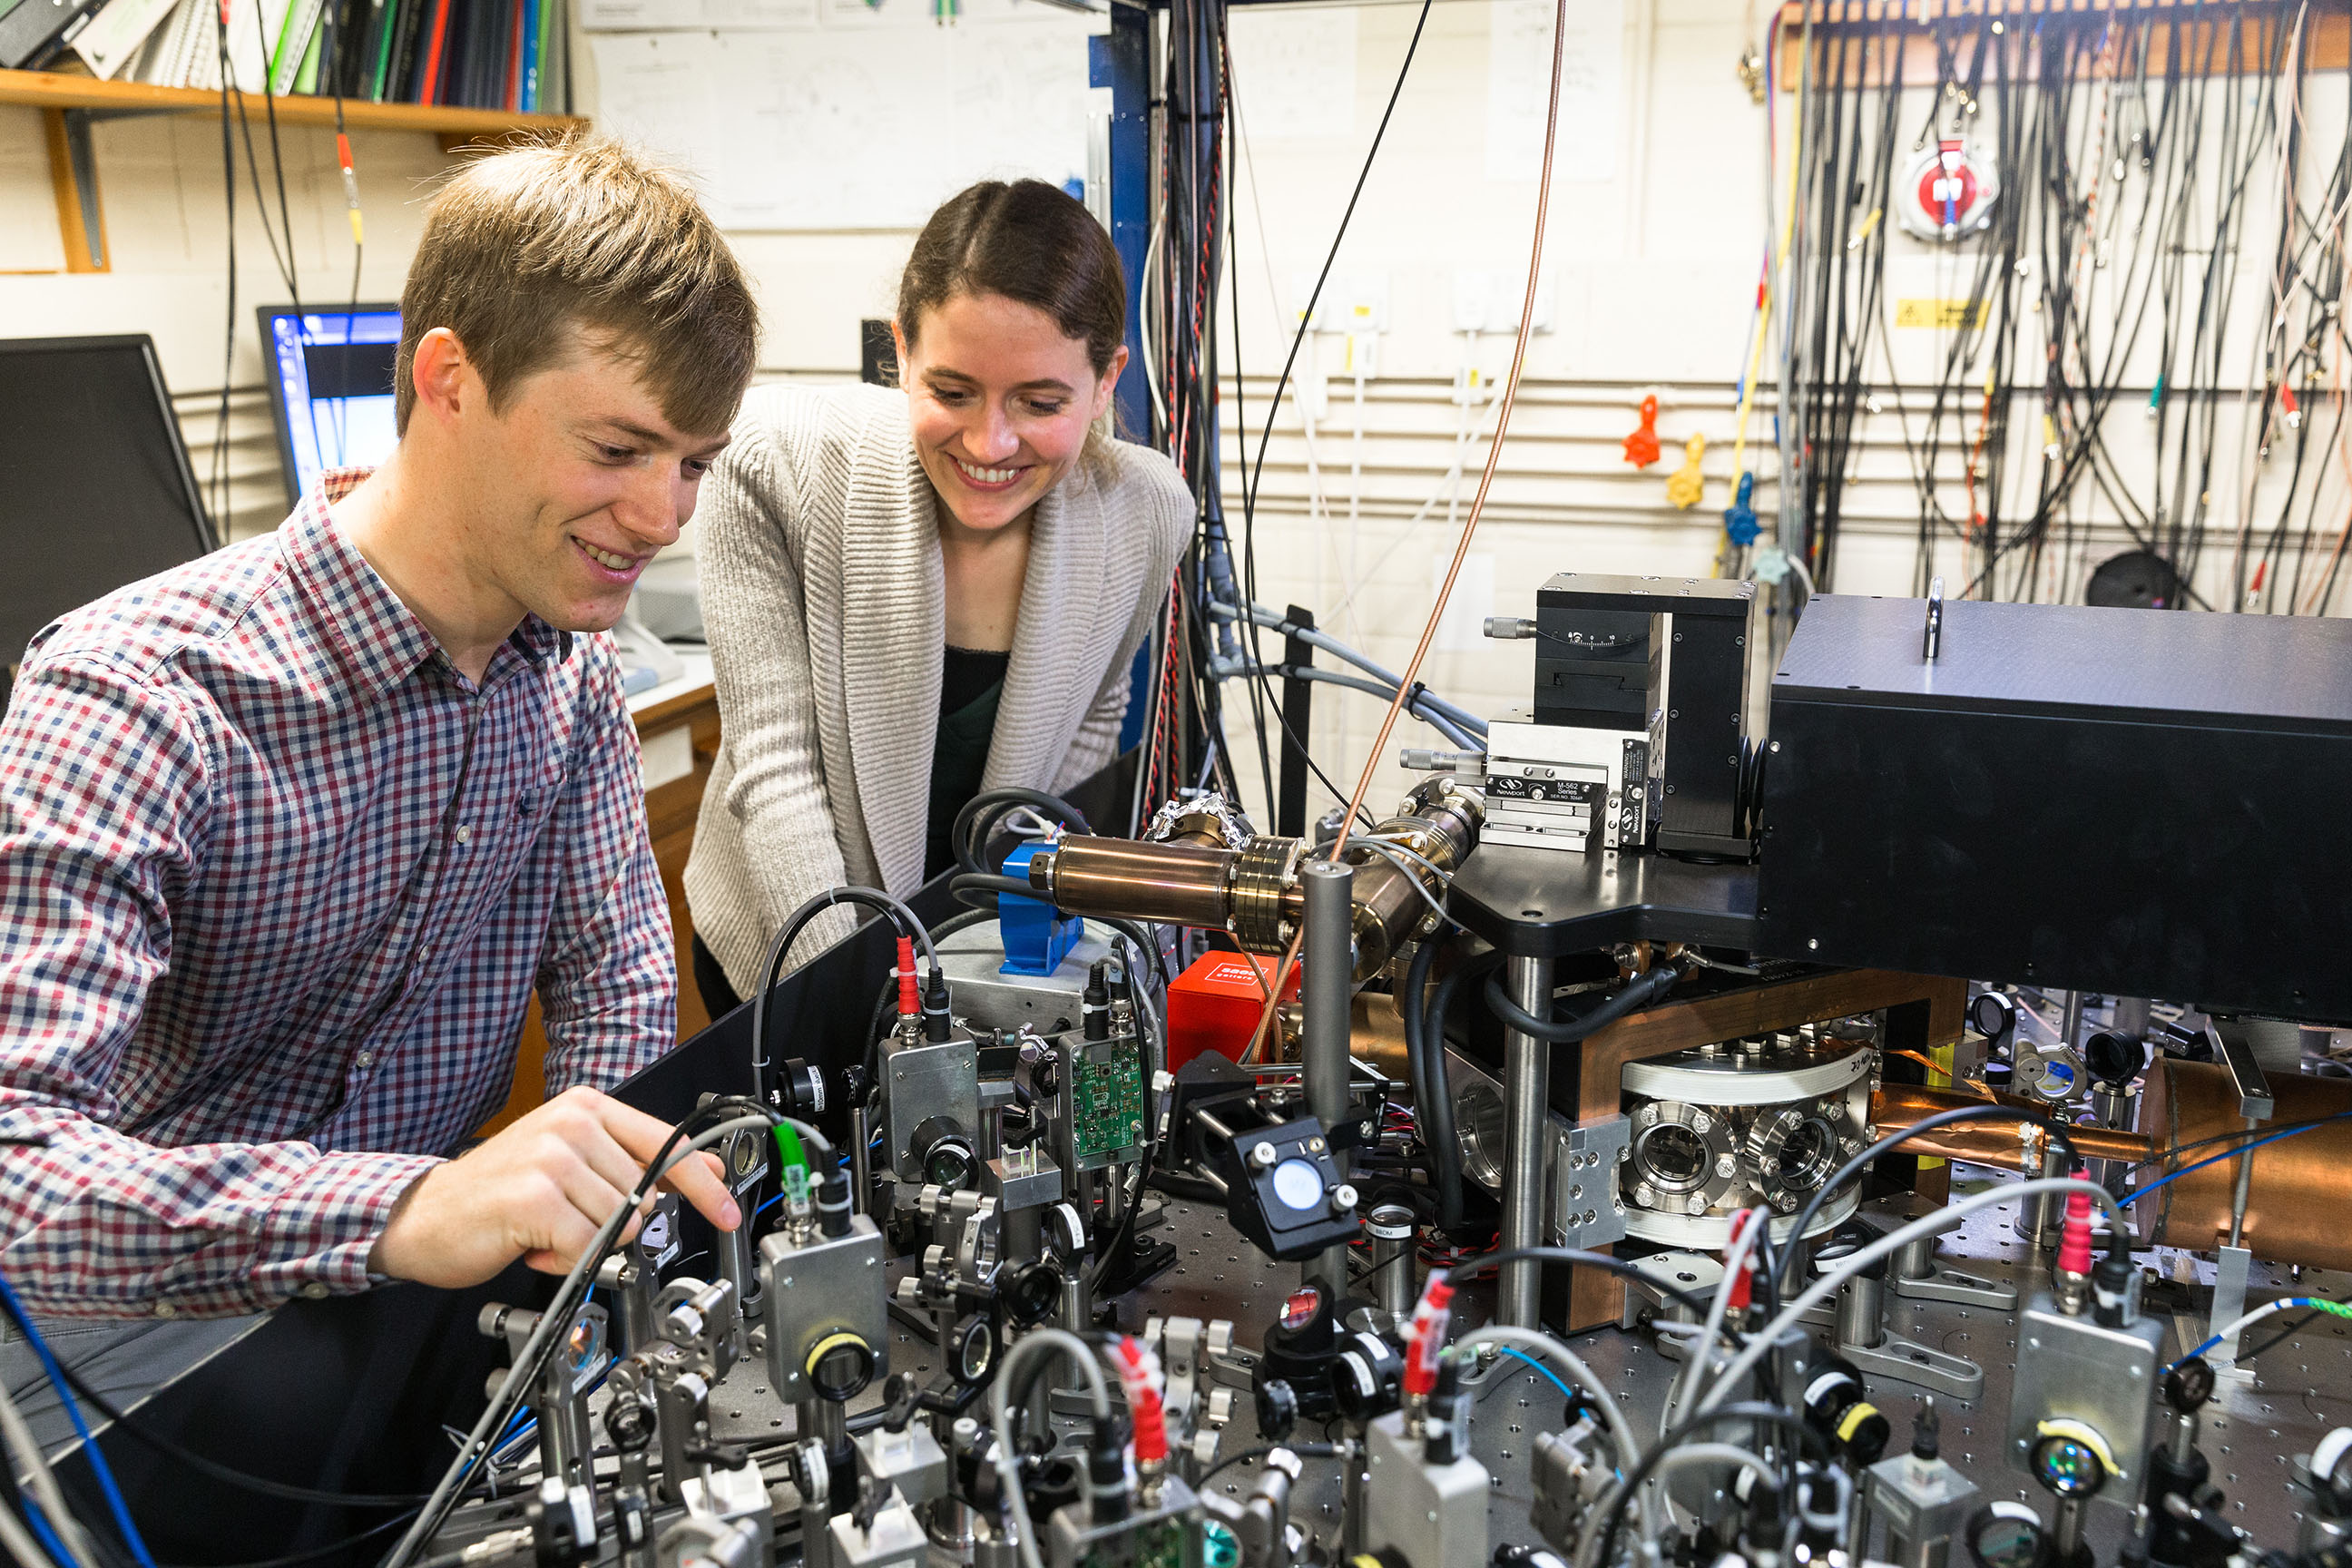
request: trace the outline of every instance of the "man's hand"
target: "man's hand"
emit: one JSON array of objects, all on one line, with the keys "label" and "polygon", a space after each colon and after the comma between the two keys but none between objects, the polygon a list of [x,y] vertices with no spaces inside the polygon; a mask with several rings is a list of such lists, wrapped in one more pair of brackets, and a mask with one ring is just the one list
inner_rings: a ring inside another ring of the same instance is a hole
[{"label": "man's hand", "polygon": [[[428,1171],[405,1191],[368,1258],[371,1272],[452,1289],[488,1281],[519,1257],[541,1272],[564,1274],[589,1247],[599,1227],[634,1191],[671,1131],[667,1125],[586,1087],[575,1087],[534,1110],[461,1157]],[[678,1162],[661,1184],[682,1195],[716,1226],[732,1230],[743,1216],[723,1184],[719,1161],[706,1151]]]}]

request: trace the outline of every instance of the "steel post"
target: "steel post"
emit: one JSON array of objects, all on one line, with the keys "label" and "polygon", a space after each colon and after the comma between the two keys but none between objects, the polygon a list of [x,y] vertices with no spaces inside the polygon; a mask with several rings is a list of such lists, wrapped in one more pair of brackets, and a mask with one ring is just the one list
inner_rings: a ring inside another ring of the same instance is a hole
[{"label": "steel post", "polygon": [[[1504,1034],[1506,1122],[1500,1246],[1506,1250],[1535,1247],[1542,1243],[1545,1134],[1548,1131],[1549,1044],[1507,1027]],[[1538,1326],[1540,1271],[1537,1264],[1506,1263],[1499,1271],[1497,1318],[1503,1324],[1531,1328]],[[1514,1003],[1539,1018],[1550,1016],[1553,966],[1549,959],[1512,957],[1507,964],[1507,988]]]}]

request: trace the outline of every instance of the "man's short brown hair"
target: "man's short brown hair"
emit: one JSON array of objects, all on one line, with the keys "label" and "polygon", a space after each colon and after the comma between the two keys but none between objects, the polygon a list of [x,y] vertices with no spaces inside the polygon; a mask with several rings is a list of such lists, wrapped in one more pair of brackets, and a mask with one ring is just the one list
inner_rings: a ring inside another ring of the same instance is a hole
[{"label": "man's short brown hair", "polygon": [[482,376],[495,408],[526,377],[560,361],[571,346],[572,329],[585,329],[635,363],[671,425],[683,434],[715,437],[730,426],[756,364],[757,309],[730,249],[685,180],[611,141],[577,132],[562,142],[512,150],[474,161],[450,180],[433,200],[402,297],[402,333],[395,374],[396,428],[404,435],[415,400],[412,372],[415,346],[426,331],[449,328]]}]

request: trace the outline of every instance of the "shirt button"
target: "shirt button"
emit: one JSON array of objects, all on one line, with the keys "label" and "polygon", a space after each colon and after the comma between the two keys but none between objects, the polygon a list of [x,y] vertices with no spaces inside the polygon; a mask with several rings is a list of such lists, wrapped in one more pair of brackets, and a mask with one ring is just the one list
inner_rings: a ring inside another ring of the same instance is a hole
[{"label": "shirt button", "polygon": [[455,829],[454,837],[457,843],[462,846],[469,842],[471,832],[470,825],[461,825]]},{"label": "shirt button", "polygon": [[159,1319],[171,1319],[176,1317],[176,1309],[170,1301],[158,1301],[152,1309],[152,1315]]},{"label": "shirt button", "polygon": [[313,1300],[325,1300],[329,1295],[329,1289],[322,1282],[313,1281],[305,1284],[300,1289],[300,1295],[306,1299]]},{"label": "shirt button", "polygon": [[[354,1058],[354,1066],[363,1069],[372,1066],[374,1057],[373,1051],[361,1051]],[[322,1287],[320,1293],[324,1293]]]}]

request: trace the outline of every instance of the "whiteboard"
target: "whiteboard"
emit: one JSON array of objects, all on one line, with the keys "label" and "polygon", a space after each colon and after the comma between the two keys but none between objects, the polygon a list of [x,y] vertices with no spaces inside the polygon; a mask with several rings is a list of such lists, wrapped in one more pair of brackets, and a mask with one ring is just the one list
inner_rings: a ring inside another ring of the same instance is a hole
[{"label": "whiteboard", "polygon": [[[1097,21],[1025,0],[968,0],[953,26],[935,23],[929,0],[807,0],[812,20],[799,26],[593,33],[599,126],[659,153],[692,175],[719,226],[738,232],[915,228],[947,197],[979,179],[1034,176],[1060,186],[1087,174],[1088,126],[1087,41]],[[786,7],[768,0],[761,8],[772,16]]]},{"label": "whiteboard", "polygon": [[[1618,177],[1618,128],[1622,120],[1624,0],[1580,0],[1566,9],[1555,178],[1564,183],[1605,183]],[[1535,182],[1540,174],[1543,137],[1550,102],[1550,71],[1556,8],[1551,0],[1496,0],[1491,5],[1486,174],[1491,180]]]}]

